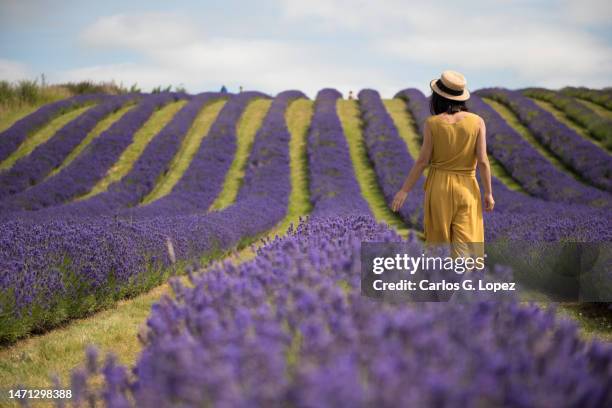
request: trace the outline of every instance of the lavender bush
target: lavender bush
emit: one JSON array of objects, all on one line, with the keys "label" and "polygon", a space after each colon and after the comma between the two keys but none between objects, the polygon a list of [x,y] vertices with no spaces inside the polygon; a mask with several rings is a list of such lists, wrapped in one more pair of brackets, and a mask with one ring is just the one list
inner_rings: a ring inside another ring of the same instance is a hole
[{"label": "lavender bush", "polygon": [[[474,407],[481,406],[565,406],[598,407],[612,404],[612,347],[597,341],[587,343],[579,337],[575,324],[555,318],[554,311],[512,302],[479,301],[465,304],[385,304],[359,295],[360,276],[359,251],[361,241],[398,241],[399,237],[367,216],[311,220],[285,238],[277,239],[258,251],[257,259],[236,267],[227,263],[192,278],[192,284],[187,287],[174,280],[175,299],[165,298],[154,306],[148,321],[144,348],[132,373],[110,356],[100,365],[95,349],[88,349],[88,365],[73,372],[71,384],[77,404],[96,400],[110,407],[147,406],[364,406]],[[101,389],[89,379],[100,372],[105,377]]]}]

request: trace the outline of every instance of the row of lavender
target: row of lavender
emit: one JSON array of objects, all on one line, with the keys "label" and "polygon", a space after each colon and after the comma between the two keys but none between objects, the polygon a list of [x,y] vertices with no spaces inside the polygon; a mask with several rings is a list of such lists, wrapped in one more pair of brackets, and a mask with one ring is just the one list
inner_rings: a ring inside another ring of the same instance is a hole
[{"label": "row of lavender", "polygon": [[[365,241],[400,241],[400,237],[368,216],[346,216],[334,218],[315,218],[259,250],[256,259],[236,267],[228,263],[193,277],[189,287],[173,281],[176,299],[166,298],[154,306],[146,325],[145,346],[131,373],[110,354],[102,364],[95,349],[88,349],[86,366],[74,371],[70,383],[76,405],[99,401],[110,407],[149,406],[384,406],[569,406],[596,407],[612,405],[612,346],[598,341],[582,341],[573,322],[556,319],[554,311],[520,304],[512,300],[501,303],[483,300],[464,304],[385,304],[360,295],[360,242]],[[422,247],[413,241],[414,256],[420,256]],[[100,388],[98,374],[104,377]]]},{"label": "row of lavender", "polygon": [[[46,217],[31,217],[38,212],[29,212],[1,225],[0,244],[0,338],[5,341],[13,340],[29,332],[53,326],[64,320],[79,316],[160,283],[178,267],[228,249],[247,237],[252,237],[270,228],[285,215],[290,188],[288,143],[289,135],[283,115],[288,103],[305,95],[296,91],[287,91],[277,96],[256,136],[243,184],[235,204],[220,212],[205,214],[209,203],[192,201],[179,208],[172,208],[172,200],[181,201],[182,196],[190,194],[188,187],[196,194],[211,192],[210,203],[221,188],[224,174],[235,152],[236,122],[249,100],[262,94],[243,94],[232,98],[224,107],[211,131],[190,166],[191,177],[184,178],[183,186],[166,197],[168,204],[159,208],[137,207],[130,211],[119,209],[102,216],[90,217],[99,206],[99,201],[94,199],[49,210]],[[71,210],[78,207],[87,217],[73,216]],[[133,174],[145,174],[136,165]]]}]

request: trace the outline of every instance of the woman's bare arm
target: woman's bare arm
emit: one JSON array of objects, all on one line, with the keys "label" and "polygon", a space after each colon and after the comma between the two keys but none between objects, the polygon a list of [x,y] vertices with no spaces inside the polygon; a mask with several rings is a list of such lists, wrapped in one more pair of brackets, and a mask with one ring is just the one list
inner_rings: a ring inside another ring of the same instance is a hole
[{"label": "woman's bare arm", "polygon": [[481,181],[483,185],[484,191],[485,211],[492,211],[495,203],[492,192],[491,173],[490,165],[487,154],[486,139],[486,128],[484,120],[480,119],[480,128],[477,140],[476,152],[477,158],[477,162],[480,173]]},{"label": "woman's bare arm", "polygon": [[425,169],[429,164],[433,148],[431,132],[426,121],[425,123],[423,133],[423,141],[419,156],[412,167],[399,192],[395,196],[391,207],[393,211],[397,211],[401,208],[405,201],[409,192],[410,192]]}]

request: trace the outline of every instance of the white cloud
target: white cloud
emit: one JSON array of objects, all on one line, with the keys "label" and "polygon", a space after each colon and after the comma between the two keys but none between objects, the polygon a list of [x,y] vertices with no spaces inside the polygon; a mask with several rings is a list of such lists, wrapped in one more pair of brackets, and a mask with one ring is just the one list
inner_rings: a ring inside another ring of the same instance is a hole
[{"label": "white cloud", "polygon": [[159,48],[181,47],[186,43],[193,41],[200,33],[187,17],[177,13],[139,13],[137,14],[119,14],[100,18],[85,30],[82,36],[82,42],[87,46],[131,49],[144,51]]},{"label": "white cloud", "polygon": [[207,36],[188,19],[178,14],[148,13],[135,15],[123,14],[101,18],[85,30],[80,40],[88,47],[126,49],[135,53],[132,62],[84,67],[58,73],[56,79],[62,81],[87,79],[122,82],[127,85],[137,83],[145,89],[167,84],[182,84],[193,90],[217,88],[224,84],[236,89],[239,85],[272,93],[298,88],[313,98],[319,89],[330,85],[346,93],[349,89],[356,91],[365,83],[364,78],[377,78],[372,85],[391,94],[397,90],[381,71],[341,64],[325,57],[321,49],[308,43],[286,42],[282,40],[251,39]]},{"label": "white cloud", "polygon": [[612,20],[612,3],[608,0],[583,0],[579,1],[575,0],[564,0],[561,8],[564,16],[568,21],[572,21],[580,24],[591,25],[609,25]]},{"label": "white cloud", "polygon": [[511,38],[493,33],[489,36],[469,35],[463,36],[464,42],[457,44],[447,42],[442,38],[419,34],[399,39],[382,39],[377,46],[400,60],[438,64],[447,64],[456,68],[480,72],[487,70],[509,71],[522,80],[554,87],[567,85],[567,81],[574,83],[586,83],[595,79],[609,79],[609,74],[612,70],[612,60],[609,47],[584,36],[562,32],[526,31]]},{"label": "white cloud", "polygon": [[503,72],[517,82],[556,87],[572,84],[599,86],[609,85],[612,79],[612,47],[584,28],[610,21],[612,2],[596,0],[576,2],[564,1],[553,7],[535,7],[532,1],[476,1],[459,3],[382,0],[378,2],[338,0],[312,0],[308,2],[289,0],[284,3],[284,17],[290,20],[315,18],[324,29],[341,29],[357,31],[368,39],[371,46],[383,55],[400,62],[412,62],[421,66],[445,66],[477,73]]},{"label": "white cloud", "polygon": [[33,79],[33,75],[30,68],[27,65],[20,62],[4,59],[0,59],[0,79],[10,81],[17,81],[25,79]]}]

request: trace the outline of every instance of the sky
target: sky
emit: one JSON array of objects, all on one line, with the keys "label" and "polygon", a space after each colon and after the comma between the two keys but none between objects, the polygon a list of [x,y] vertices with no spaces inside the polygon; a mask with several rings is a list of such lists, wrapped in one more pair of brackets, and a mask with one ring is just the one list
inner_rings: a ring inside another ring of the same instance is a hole
[{"label": "sky", "polygon": [[243,0],[205,1],[107,0],[94,2],[71,0],[0,0],[0,80],[39,79],[42,73],[49,83],[84,80],[113,81],[129,86],[135,83],[145,91],[160,85],[182,86],[192,93],[219,89],[224,84],[230,92],[242,87],[272,94],[289,89],[300,89],[313,98],[321,88],[332,87],[344,93],[365,88],[376,88],[383,97],[390,97],[403,88],[414,87],[429,93],[429,81],[446,69],[458,70],[466,76],[469,90],[496,85],[511,88],[542,86],[554,89],[569,85],[596,87],[612,86],[612,0],[479,0],[471,1],[351,0]]}]

